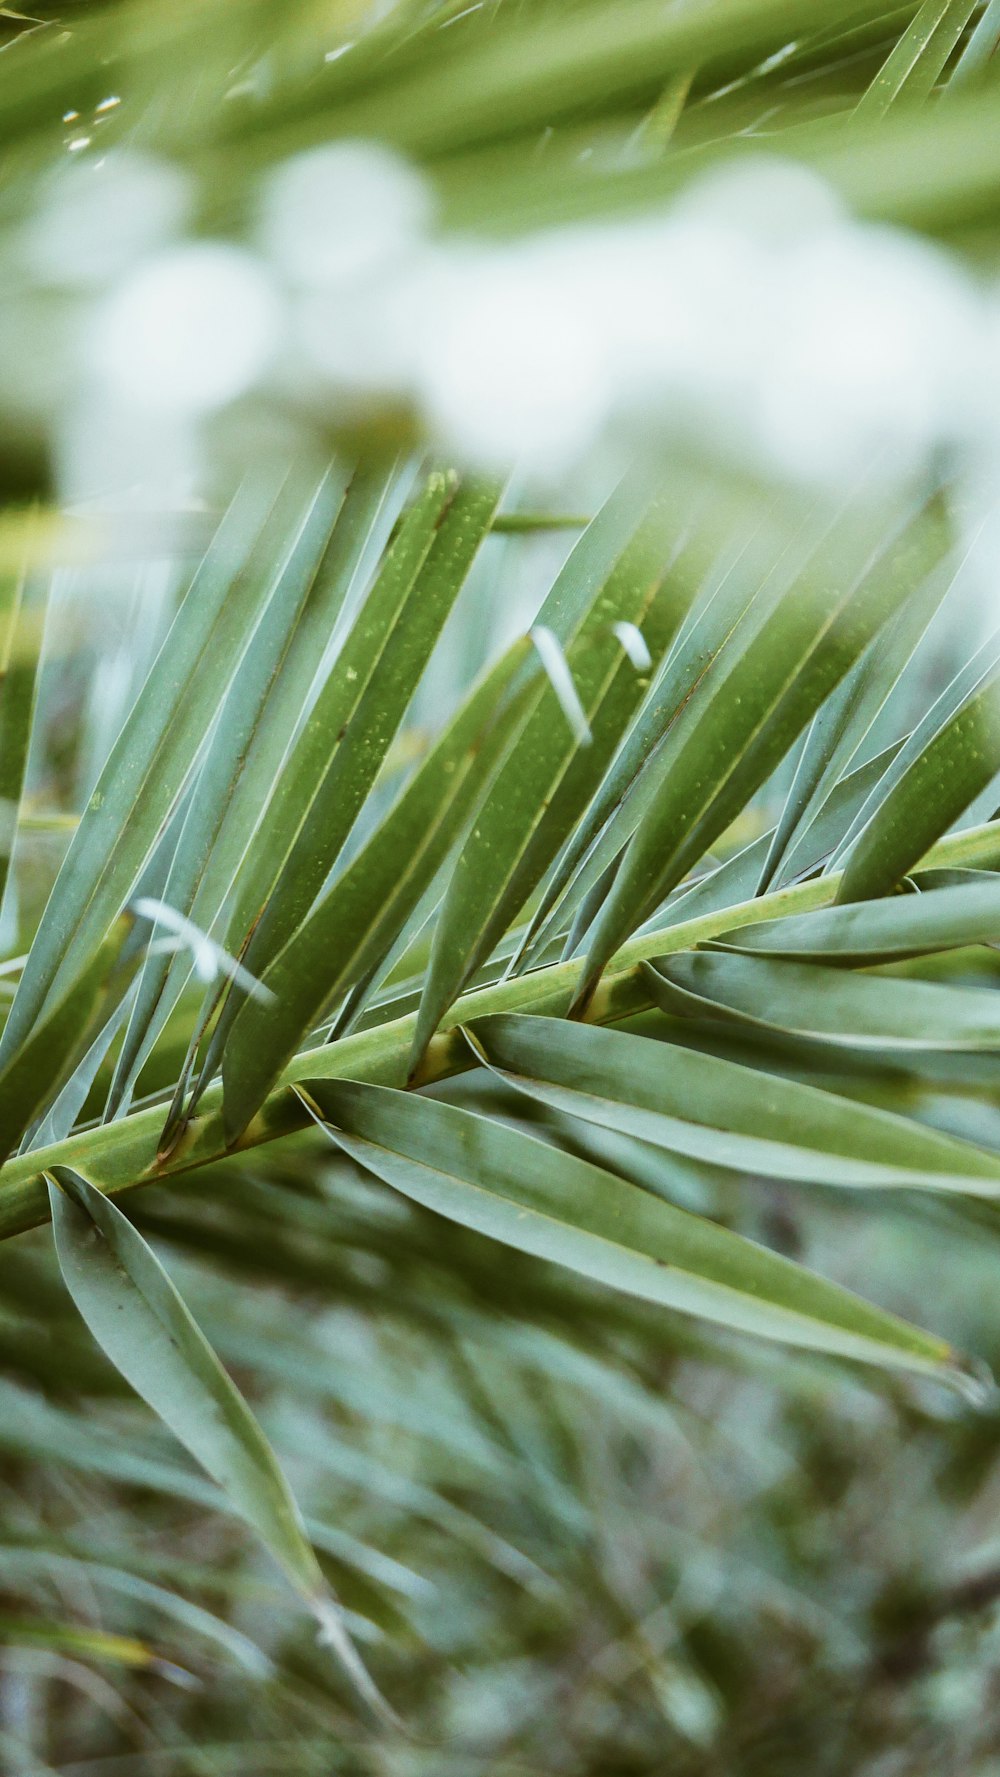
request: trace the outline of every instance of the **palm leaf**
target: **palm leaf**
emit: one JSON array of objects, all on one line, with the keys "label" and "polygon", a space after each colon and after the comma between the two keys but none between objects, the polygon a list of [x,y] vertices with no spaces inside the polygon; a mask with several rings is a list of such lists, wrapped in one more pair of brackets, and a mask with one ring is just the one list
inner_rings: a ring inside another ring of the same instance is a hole
[{"label": "palm leaf", "polygon": [[[673,1377],[677,1356],[803,1391],[818,1375],[793,1348],[970,1387],[970,1365],[945,1338],[947,1240],[978,1249],[996,1228],[1000,821],[984,819],[998,771],[995,637],[979,647],[953,582],[969,520],[950,456],[899,498],[872,486],[813,500],[762,484],[686,436],[677,455],[648,439],[641,472],[594,463],[595,511],[524,508],[521,484],[436,468],[414,412],[334,402],[282,360],[261,398],[281,424],[295,408],[296,449],[258,437],[253,403],[233,411],[250,470],[222,513],[186,514],[203,559],[173,572],[141,657],[153,663],[79,814],[72,797],[101,744],[79,666],[40,644],[53,573],[115,536],[84,514],[6,512],[0,522],[2,858],[15,996],[0,1039],[0,1235],[52,1220],[63,1275],[113,1368],[82,1347],[37,1247],[14,1246],[0,1292],[0,1352],[31,1385],[3,1384],[0,1443],[39,1471],[70,1469],[128,1525],[134,1489],[176,1514],[219,1508],[219,1494],[129,1414],[125,1377],[224,1489],[223,1510],[249,1521],[325,1621],[333,1569],[346,1627],[472,1671],[454,1624],[412,1627],[429,1584],[410,1547],[384,1547],[368,1522],[390,1502],[529,1611],[593,1617],[610,1650],[600,1718],[612,1721],[623,1589],[598,1548],[649,1529],[607,1490],[600,1415],[624,1414],[629,1449],[660,1457],[704,1436]],[[782,155],[820,173],[862,217],[924,229],[987,262],[997,218],[996,6],[933,0],[873,11],[852,0],[714,0],[697,8],[596,0],[583,11],[400,5],[344,40],[297,0],[277,20],[243,0],[161,9],[115,0],[52,26],[4,20],[0,121],[9,175],[1,230],[11,266],[21,266],[44,175],[66,164],[53,119],[186,169],[199,233],[227,238],[258,210],[261,181],[300,149],[360,137],[406,149],[433,188],[442,234],[509,236],[662,203],[724,155]],[[284,1688],[298,1713],[289,1769],[345,1743],[306,1650],[287,1660],[269,1626],[276,1596],[243,1566],[242,1545],[215,1580],[256,1639],[185,1614],[176,1576],[174,1628]],[[47,1479],[37,1546],[14,1553],[16,1584],[61,1587],[44,1635],[31,1598],[0,1629],[57,1653],[152,1668],[157,1634],[69,1621],[77,1589],[124,1590],[115,1564],[51,1546]],[[941,1269],[893,1315],[859,1263],[858,1294],[773,1250],[785,1221],[880,1226],[940,1233]],[[656,1660],[666,1523],[656,1501],[641,1655],[660,1720],[671,1719],[674,1671]],[[38,456],[3,400],[1,468]],[[196,1320],[143,1237],[170,1242]],[[300,1514],[270,1440],[313,1482]],[[212,1350],[258,1390],[260,1425]],[[153,1577],[128,1608],[170,1615]],[[72,831],[61,869],[34,849]],[[99,1427],[71,1404],[77,1394],[114,1417]],[[668,1641],[678,1668],[692,1639],[679,1622]],[[161,912],[126,930],[135,903]],[[560,532],[581,533],[559,566]],[[352,1525],[329,1502],[356,1501]]]},{"label": "palm leaf", "polygon": [[393,1090],[350,1083],[306,1082],[302,1089],[346,1152],[414,1200],[516,1247],[568,1265],[617,1288],[687,1312],[703,1314],[742,1331],[756,1331],[841,1355],[874,1357],[878,1346],[883,1360],[933,1369],[949,1361],[944,1351],[780,1259],[654,1199],[646,1193],[538,1141],[451,1106],[421,1099],[416,1112]]}]

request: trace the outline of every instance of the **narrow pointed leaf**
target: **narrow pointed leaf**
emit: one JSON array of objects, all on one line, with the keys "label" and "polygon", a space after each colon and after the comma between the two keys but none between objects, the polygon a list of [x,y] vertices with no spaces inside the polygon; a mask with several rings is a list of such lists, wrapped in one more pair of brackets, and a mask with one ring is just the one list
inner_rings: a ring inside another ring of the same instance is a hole
[{"label": "narrow pointed leaf", "polygon": [[260,490],[248,485],[237,498],[195,577],[99,779],[71,843],[36,934],[0,1044],[0,1060],[8,1059],[29,1033],[54,985],[67,983],[91,955],[126,902],[202,744],[206,727],[237,667],[272,585],[265,562],[247,563],[260,524]]},{"label": "narrow pointed leaf", "polygon": [[514,1014],[475,1021],[468,1029],[485,1060],[506,1082],[552,1108],[692,1157],[743,1172],[841,1187],[908,1186],[1000,1196],[1000,1157],[897,1116],[810,1086],[694,1050],[604,1028]]},{"label": "narrow pointed leaf", "polygon": [[533,1137],[454,1106],[375,1086],[326,1081],[307,1083],[303,1090],[346,1153],[405,1195],[440,1214],[520,1250],[555,1261],[609,1286],[679,1312],[703,1316],[727,1327],[826,1352],[946,1376],[954,1358],[943,1341],[911,1327],[789,1261]]},{"label": "narrow pointed leaf", "polygon": [[716,942],[732,949],[771,953],[803,961],[821,960],[845,966],[869,966],[1000,939],[1000,878],[979,870],[975,879],[878,900],[820,909],[811,913],[769,920],[732,932],[722,932]]},{"label": "narrow pointed leaf", "polygon": [[[242,863],[253,856],[261,816],[282,782],[286,757],[304,717],[310,716],[318,667],[330,645],[334,627],[374,560],[378,560],[406,494],[407,478],[397,473],[395,463],[358,468],[352,476],[302,615],[256,728],[245,765],[227,807],[191,909],[193,924],[216,935]],[[189,956],[174,961],[135,1064],[136,1071],[145,1059],[192,974]],[[186,1097],[190,1072],[222,991],[218,984],[206,994],[176,1093],[178,1114]],[[150,891],[162,900],[162,889]]]},{"label": "narrow pointed leaf", "polygon": [[[371,788],[494,515],[501,491],[496,485],[434,473],[408,513],[311,712],[248,853],[235,894],[225,947],[259,977],[319,896]],[[202,1066],[203,1084],[220,1063],[224,1043],[243,998],[228,994]]]},{"label": "narrow pointed leaf", "polygon": [[584,1004],[610,956],[707,850],[775,768],[811,716],[906,597],[918,572],[921,577],[947,544],[942,522],[931,514],[913,526],[904,546],[884,535],[874,554],[865,526],[851,527],[840,548],[831,544],[805,581],[795,585],[762,625],[752,627],[745,642],[737,631],[684,713],[656,768],[660,792],[629,847],[604,908],[593,926],[579,999]]},{"label": "narrow pointed leaf", "polygon": [[109,1199],[72,1168],[56,1167],[49,1192],[57,1256],[66,1287],[94,1338],[121,1374],[187,1448],[258,1535],[335,1644],[339,1657],[369,1702],[382,1703],[340,1623],[291,1489],[258,1423],[201,1332],[165,1270],[139,1232]]},{"label": "narrow pointed leaf", "polygon": [[929,96],[978,4],[978,0],[925,0],[918,12],[895,45],[884,65],[856,107],[855,118],[868,122],[885,115],[891,106],[901,101],[917,102]]},{"label": "narrow pointed leaf", "polygon": [[[310,502],[279,571],[276,586],[217,718],[160,899],[177,914],[189,917],[266,708],[269,695],[282,668],[308,600],[344,491],[344,477],[330,476]],[[161,951],[147,956],[112,1084],[108,1110],[112,1113],[130,1091],[148,1048],[147,1037],[161,1004],[172,963],[170,955]]]},{"label": "narrow pointed leaf", "polygon": [[[898,749],[898,742],[839,782],[813,816],[807,820],[786,857],[778,875],[789,879],[820,864],[838,842],[853,816]],[[672,923],[723,909],[753,896],[760,879],[760,871],[774,837],[773,832],[765,834],[689,885],[680,887],[656,916],[657,925]]]},{"label": "narrow pointed leaf", "polygon": [[839,869],[856,841],[899,782],[927,749],[936,736],[945,730],[961,708],[994,680],[1000,667],[1000,631],[997,631],[982,645],[945,688],[906,738],[880,780],[872,788],[828,862],[827,871]]},{"label": "narrow pointed leaf", "polygon": [[959,93],[969,80],[982,74],[995,54],[1000,40],[1000,0],[987,0],[982,15],[967,40],[952,72],[948,88],[949,93]]},{"label": "narrow pointed leaf", "polygon": [[651,779],[647,798],[645,766],[705,672],[754,600],[767,596],[768,577],[758,583],[759,551],[744,542],[737,552],[726,550],[712,572],[706,571],[705,538],[698,535],[672,566],[670,574],[690,585],[691,610],[644,701],[627,729],[583,817],[566,839],[527,933],[526,946],[542,946],[593,893],[611,869],[639,823],[645,804],[656,793]]},{"label": "narrow pointed leaf", "polygon": [[[585,745],[569,726],[552,685],[541,682],[478,813],[455,868],[438,921],[412,1058],[416,1064],[445,1010],[480,962],[486,958],[541,877],[591,791],[638,696],[635,673],[613,628],[616,622],[642,623],[657,604],[670,554],[663,506],[657,501],[594,592],[589,587],[596,552],[603,556],[589,530],[573,553],[546,606],[559,619],[573,597],[575,614],[563,622],[567,663],[587,724],[595,724],[597,739]],[[689,598],[686,585],[669,586],[653,620],[662,646],[680,621]],[[623,498],[619,496],[593,525],[619,533]]]},{"label": "narrow pointed leaf", "polygon": [[290,1056],[324,1011],[360,977],[379,964],[459,836],[507,738],[510,721],[518,716],[518,703],[499,708],[513,676],[524,664],[529,644],[517,642],[475,688],[399,798],[325,898],[290,939],[261,980],[274,999],[268,1005],[248,997],[234,1021],[223,1056],[224,1104],[227,1127],[233,1137],[245,1127]]},{"label": "narrow pointed leaf", "polygon": [[11,866],[34,717],[38,677],[50,581],[23,574],[0,586],[0,904],[3,898]]},{"label": "narrow pointed leaf", "polygon": [[849,853],[837,897],[838,902],[861,901],[889,893],[1000,771],[1000,677],[993,677],[952,716],[896,781]]},{"label": "narrow pointed leaf", "polygon": [[815,716],[808,732],[789,793],[770,845],[757,893],[767,892],[797,835],[807,826],[812,812],[849,767],[954,581],[950,573],[931,573],[898,614],[873,641]]},{"label": "narrow pointed leaf", "polygon": [[[318,895],[388,750],[437,639],[491,523],[500,492],[493,484],[460,483],[436,474],[400,530],[375,589],[367,599],[337,661],[258,838],[258,852],[273,844],[281,867],[260,910],[246,954],[247,967],[260,971]],[[243,939],[234,920],[228,947],[236,952]]]},{"label": "narrow pointed leaf", "polygon": [[37,1113],[52,1100],[92,1042],[109,1004],[124,986],[115,967],[130,922],[122,921],[74,983],[62,994],[28,1038],[0,1070],[0,1165],[7,1160],[31,1125]]},{"label": "narrow pointed leaf", "polygon": [[667,1012],[703,1018],[722,1018],[763,1030],[789,1032],[816,1040],[888,1052],[911,1049],[1000,1051],[1000,997],[991,989],[941,985],[712,950],[656,959],[644,972],[657,1003]]}]

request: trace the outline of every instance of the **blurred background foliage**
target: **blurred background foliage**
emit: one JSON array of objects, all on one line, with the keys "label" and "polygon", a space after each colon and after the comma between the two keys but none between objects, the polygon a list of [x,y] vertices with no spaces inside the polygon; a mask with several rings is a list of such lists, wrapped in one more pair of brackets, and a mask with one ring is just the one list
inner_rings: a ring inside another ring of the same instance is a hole
[{"label": "blurred background foliage", "polygon": [[[23,1777],[288,1773],[288,1777],[688,1777],[997,1777],[1000,1772],[1000,1406],[956,1403],[935,1388],[733,1338],[610,1293],[423,1212],[305,1136],[139,1193],[129,1205],[278,1449],[361,1649],[409,1732],[371,1726],[241,1525],[95,1349],[61,1288],[46,1229],[19,1237],[0,1253],[0,1767]],[[240,236],[260,175],[289,152],[358,135],[402,148],[432,181],[444,228],[500,237],[543,224],[641,213],[722,157],[776,150],[819,170],[858,216],[908,226],[948,245],[975,275],[995,270],[1000,216],[1000,107],[993,65],[1000,10],[948,0],[897,6],[746,0],[401,4],[381,10],[306,0],[77,3],[0,12],[0,413],[0,546],[56,561],[53,609],[13,882],[2,913],[6,955],[31,934],[77,818],[162,635],[207,520],[250,461],[323,462],[331,450],[403,453],[414,444],[413,416],[388,405],[349,414],[259,391],[213,418],[204,497],[162,513],[159,547],[121,511],[56,513],[67,489],[63,434],[78,295],[19,274],[17,242],[53,169],[80,136],[165,156],[195,179],[195,232]],[[994,1211],[869,1195],[864,1216],[842,1195],[705,1172],[699,1183],[649,1155],[665,1194],[921,1322],[1000,1371]],[[574,533],[494,536],[451,620],[381,786],[399,779],[480,665],[530,617]],[[995,1084],[973,1065],[948,1100],[919,1069],[855,1070],[844,1059],[836,1089],[898,1105],[1000,1150]],[[917,659],[872,745],[912,726],[989,627],[990,553]],[[139,1085],[153,1094],[176,1077],[199,996],[180,1000]],[[480,1076],[438,1090],[524,1126],[532,1107]],[[591,511],[605,491],[606,468],[544,489],[555,510]],[[718,856],[765,830],[780,808],[787,769],[744,814]],[[569,1126],[547,1136],[615,1167],[614,1155]],[[726,476],[701,465],[702,492],[725,501]],[[995,980],[995,952],[977,953],[974,979]],[[109,1081],[104,1070],[87,1108],[97,1116]]]}]

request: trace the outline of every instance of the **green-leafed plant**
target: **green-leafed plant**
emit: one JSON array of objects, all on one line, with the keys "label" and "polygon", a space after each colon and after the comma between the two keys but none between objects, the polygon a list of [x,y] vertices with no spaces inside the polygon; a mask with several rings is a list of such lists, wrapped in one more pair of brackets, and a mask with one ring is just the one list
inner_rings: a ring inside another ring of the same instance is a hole
[{"label": "green-leafed plant", "polygon": [[[908,481],[804,494],[699,450],[634,449],[627,469],[592,466],[593,513],[534,510],[520,480],[443,466],[411,413],[298,414],[274,448],[274,415],[251,405],[214,439],[218,501],[157,607],[134,605],[122,631],[127,692],[107,717],[80,679],[75,598],[95,586],[92,528],[49,503],[37,436],[7,425],[8,514],[0,522],[0,756],[9,1001],[0,1041],[0,1311],[0,1439],[16,1479],[44,1477],[5,1524],[0,1641],[78,1677],[103,1663],[123,1681],[89,1693],[142,1755],[157,1743],[186,1771],[862,1771],[917,1731],[883,1689],[978,1601],[952,1574],[885,1573],[867,1556],[861,1646],[817,1627],[832,1562],[808,1531],[880,1459],[897,1475],[892,1413],[929,1447],[940,1496],[914,1514],[932,1538],[949,1489],[974,1497],[980,1434],[940,1401],[987,1401],[992,1342],[946,1277],[997,1232],[1000,1058],[1000,662],[960,464]],[[2,225],[18,229],[52,155],[52,119],[118,100],[99,126],[191,169],[205,231],[238,231],[255,180],[283,154],[335,135],[388,141],[420,163],[439,193],[445,227],[496,231],[642,209],[765,128],[868,216],[928,230],[977,266],[997,239],[995,4],[807,7],[792,0],[479,8],[400,6],[373,23],[308,4],[150,7],[135,2],[29,23],[12,14],[0,66],[0,131],[11,172]],[[769,1392],[764,1429],[807,1477],[762,1479],[748,1557],[722,1444],[752,1391]],[[105,1731],[72,1722],[49,1743],[59,1770],[113,1770]],[[309,1640],[247,1545],[250,1524],[340,1660]],[[811,1670],[815,1699],[782,1740],[753,1683],[780,1696]],[[15,1710],[0,1748],[13,1770],[51,1769]],[[831,1395],[884,1417],[821,1441]],[[212,1485],[130,1408],[122,1377],[188,1450]],[[698,1503],[701,1465],[726,1499],[721,1539]],[[84,1506],[69,1513],[51,1473],[75,1472]],[[773,1652],[746,1651],[755,1619],[775,1624]],[[931,1705],[928,1764],[951,1756]],[[553,1751],[537,1727],[565,1710],[565,1742]],[[970,1733],[961,1756],[985,1774],[989,1745]],[[103,1352],[84,1346],[55,1270]],[[230,1673],[192,1701],[206,1658]],[[156,1530],[138,1556],[128,1543],[142,1511]],[[174,1715],[143,1682],[178,1684]],[[94,1595],[123,1601],[113,1622],[87,1605]]]}]

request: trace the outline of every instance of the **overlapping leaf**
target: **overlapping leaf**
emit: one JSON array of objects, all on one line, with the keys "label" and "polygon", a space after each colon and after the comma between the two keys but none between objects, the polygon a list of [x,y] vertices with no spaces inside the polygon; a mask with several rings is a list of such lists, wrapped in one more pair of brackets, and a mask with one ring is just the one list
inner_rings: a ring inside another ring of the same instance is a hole
[{"label": "overlapping leaf", "polygon": [[109,1006],[128,983],[117,978],[116,967],[131,923],[125,919],[112,932],[73,982],[56,998],[31,1034],[0,1068],[0,1163],[7,1160],[39,1111],[47,1106],[90,1046]]},{"label": "overlapping leaf", "polygon": [[472,1022],[468,1029],[480,1052],[505,1081],[552,1108],[716,1165],[805,1182],[851,1187],[911,1185],[991,1196],[1000,1196],[1000,1156],[826,1091],[696,1051],[598,1027],[509,1014]]},{"label": "overlapping leaf", "polygon": [[620,622],[649,628],[651,645],[661,652],[682,620],[694,591],[686,577],[669,576],[670,543],[664,502],[649,504],[648,494],[626,482],[580,539],[542,608],[538,621],[561,645],[585,719],[593,732],[582,738],[568,725],[554,686],[540,684],[501,763],[455,867],[438,923],[418,1020],[413,1059],[417,1062],[447,1006],[500,938],[542,876],[590,794],[640,696],[641,685],[614,629]]},{"label": "overlapping leaf", "polygon": [[738,931],[719,933],[716,943],[735,949],[778,954],[801,961],[822,960],[846,966],[869,966],[996,940],[1000,935],[1000,876],[979,870],[960,881],[919,891],[920,877],[913,878],[919,892],[868,902],[819,909],[810,914],[768,919]]},{"label": "overlapping leaf", "polygon": [[856,116],[867,120],[885,115],[892,104],[917,102],[928,97],[943,71],[976,8],[977,0],[925,0],[923,4],[894,47],[884,66],[857,106]]},{"label": "overlapping leaf", "polygon": [[175,1287],[143,1238],[116,1206],[81,1175],[65,1167],[53,1170],[50,1198],[57,1252],[63,1278],[86,1324],[111,1361],[197,1459],[258,1534],[319,1621],[367,1701],[384,1707],[341,1625],[291,1490],[254,1416],[201,1333]]},{"label": "overlapping leaf", "polygon": [[31,576],[25,571],[0,583],[0,904],[9,876],[32,731],[44,629],[50,583],[47,579]]},{"label": "overlapping leaf", "polygon": [[272,589],[267,547],[251,559],[252,545],[263,529],[274,502],[262,501],[260,487],[248,482],[235,500],[193,582],[107,762],[72,841],[37,931],[0,1044],[0,1060],[8,1060],[28,1035],[54,986],[65,984],[93,954],[126,901],[199,752],[220,697],[233,677]]},{"label": "overlapping leaf", "polygon": [[[246,855],[236,886],[225,945],[257,976],[267,967],[318,897],[368,795],[491,521],[499,498],[498,486],[434,473],[407,514],[310,713]],[[241,999],[230,993],[215,1029],[201,1078],[206,1079],[219,1058]]]},{"label": "overlapping leaf", "polygon": [[1000,677],[993,675],[937,732],[892,785],[848,855],[837,898],[842,903],[888,894],[1000,771]]},{"label": "overlapping leaf", "polygon": [[947,546],[947,533],[933,513],[914,525],[904,547],[894,538],[875,544],[864,526],[850,529],[840,549],[830,547],[804,584],[799,582],[762,621],[737,628],[666,740],[655,762],[658,795],[634,837],[588,939],[586,968],[578,996],[585,1003],[610,955],[707,850],[779,762],[805,724],[912,589],[915,567],[924,574]]},{"label": "overlapping leaf", "polygon": [[261,978],[271,1001],[247,999],[237,1016],[224,1051],[225,1115],[232,1135],[244,1128],[284,1065],[329,1004],[381,961],[460,835],[483,784],[488,780],[531,684],[502,709],[503,696],[525,659],[527,643],[516,643],[474,689],[399,798],[316,910],[303,922]]},{"label": "overlapping leaf", "polygon": [[405,1195],[443,1215],[519,1249],[546,1258],[648,1301],[816,1350],[945,1375],[951,1357],[945,1345],[782,1258],[529,1135],[454,1106],[408,1096],[392,1089],[346,1082],[309,1082],[302,1088],[345,1152]]},{"label": "overlapping leaf", "polygon": [[702,1018],[720,1018],[762,1030],[789,1032],[816,1040],[888,1053],[917,1049],[1000,1052],[1000,996],[988,988],[948,986],[712,950],[699,951],[656,960],[645,972],[655,1000],[666,1012]]}]

